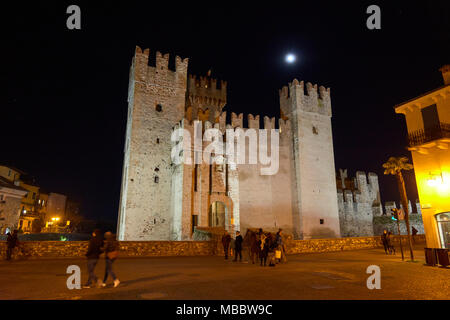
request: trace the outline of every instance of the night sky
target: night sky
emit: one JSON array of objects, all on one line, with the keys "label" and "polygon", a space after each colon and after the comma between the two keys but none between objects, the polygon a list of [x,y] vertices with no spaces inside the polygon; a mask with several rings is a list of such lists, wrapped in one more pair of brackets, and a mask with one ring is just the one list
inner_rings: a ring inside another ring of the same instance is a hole
[{"label": "night sky", "polygon": [[[88,218],[116,220],[118,211],[127,109],[127,94],[129,69],[135,46],[150,48],[153,57],[157,50],[174,56],[189,57],[189,74],[204,75],[211,68],[214,77],[228,81],[228,102],[225,111],[249,113],[279,117],[278,89],[295,78],[331,88],[335,158],[336,168],[348,168],[351,176],[358,170],[379,174],[382,201],[399,200],[395,177],[384,177],[381,165],[391,156],[411,156],[406,149],[406,124],[403,116],[395,114],[393,106],[444,84],[438,68],[450,62],[450,6],[448,1],[423,1],[420,5],[410,1],[373,2],[315,1],[275,2],[271,5],[261,1],[247,4],[217,1],[196,5],[191,1],[180,4],[172,1],[163,7],[157,4],[165,1],[123,2],[119,4],[109,1],[83,2],[76,1],[29,5],[22,3],[3,9],[1,18],[2,64],[0,75],[1,139],[0,162],[15,166],[34,176],[45,191],[62,193],[83,202],[83,212]],[[382,29],[373,31],[366,29],[366,7],[371,4],[379,4],[382,11]],[[71,4],[80,5],[82,30],[67,30],[66,25],[66,7]],[[409,199],[417,199],[413,172],[405,174]],[[290,51],[299,57],[294,65],[285,64],[284,57]]]}]

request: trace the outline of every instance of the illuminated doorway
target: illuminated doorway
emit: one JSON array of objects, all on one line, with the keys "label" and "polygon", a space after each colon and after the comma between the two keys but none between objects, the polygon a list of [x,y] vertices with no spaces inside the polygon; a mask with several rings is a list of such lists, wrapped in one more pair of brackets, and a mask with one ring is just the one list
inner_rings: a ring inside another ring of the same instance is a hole
[{"label": "illuminated doorway", "polygon": [[437,221],[439,235],[440,245],[441,243],[441,248],[445,248],[450,249],[450,213],[440,213],[435,216]]},{"label": "illuminated doorway", "polygon": [[227,210],[226,206],[223,202],[217,201],[216,201],[211,204],[209,212],[209,226],[212,227],[224,227],[225,229],[225,224],[226,210]]}]

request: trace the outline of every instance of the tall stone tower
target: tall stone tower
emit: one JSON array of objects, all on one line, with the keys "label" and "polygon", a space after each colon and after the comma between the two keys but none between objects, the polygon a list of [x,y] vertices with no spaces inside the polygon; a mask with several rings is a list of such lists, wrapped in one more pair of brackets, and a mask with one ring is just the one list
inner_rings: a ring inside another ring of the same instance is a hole
[{"label": "tall stone tower", "polygon": [[285,120],[289,119],[291,123],[291,131],[293,141],[291,151],[293,170],[295,177],[292,188],[294,202],[294,209],[299,215],[298,238],[303,239],[340,237],[337,195],[331,121],[331,107],[330,90],[320,86],[318,94],[317,85],[306,84],[307,95],[304,91],[304,83],[295,79],[292,83],[280,90],[280,99],[281,117]]},{"label": "tall stone tower", "polygon": [[171,157],[171,138],[172,128],[183,119],[185,111],[188,59],[183,60],[177,56],[175,60],[175,72],[168,69],[169,56],[157,52],[155,66],[149,66],[149,49],[142,50],[137,46],[130,71],[128,101],[128,116],[126,134],[125,152],[117,235],[119,240],[129,241],[170,239],[172,221],[173,217],[171,213],[171,182],[172,178]]}]

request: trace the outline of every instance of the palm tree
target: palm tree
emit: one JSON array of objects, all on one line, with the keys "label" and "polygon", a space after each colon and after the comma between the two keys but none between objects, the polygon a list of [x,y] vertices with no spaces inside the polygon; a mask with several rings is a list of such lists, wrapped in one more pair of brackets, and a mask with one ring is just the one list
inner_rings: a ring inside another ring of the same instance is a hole
[{"label": "palm tree", "polygon": [[405,220],[408,237],[411,259],[411,261],[414,261],[413,249],[412,244],[412,240],[410,232],[409,217],[409,213],[408,202],[405,185],[404,179],[402,174],[402,170],[409,170],[413,169],[413,165],[407,162],[410,160],[406,157],[390,157],[388,161],[382,165],[385,169],[384,174],[387,175],[393,175],[396,177],[402,205],[405,215]]}]

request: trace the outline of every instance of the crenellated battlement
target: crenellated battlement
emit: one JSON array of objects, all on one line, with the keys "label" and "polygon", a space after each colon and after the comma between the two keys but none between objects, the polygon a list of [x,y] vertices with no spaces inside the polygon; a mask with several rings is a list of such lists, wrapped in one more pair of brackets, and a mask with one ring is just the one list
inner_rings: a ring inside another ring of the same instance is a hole
[{"label": "crenellated battlement", "polygon": [[[244,129],[243,122],[244,113],[237,114],[233,112],[231,114],[231,123],[226,123],[226,112],[222,112],[216,117],[216,121],[213,122],[208,120],[202,121],[202,131],[212,128],[220,130],[222,134],[226,134],[226,130],[232,129],[235,133],[238,130],[243,130],[254,129],[259,131],[260,129],[273,130],[271,129],[278,130],[280,135],[280,139],[291,134],[291,124],[290,120],[278,119],[278,129],[275,128],[276,117],[271,118],[266,116],[264,118],[264,123],[263,127],[260,127],[260,115],[247,114],[248,126]],[[172,129],[175,130],[181,127],[193,133],[195,119],[190,119],[185,117]]]},{"label": "crenellated battlement", "polygon": [[132,76],[135,81],[148,84],[154,84],[162,86],[175,83],[178,88],[185,89],[186,87],[187,71],[189,58],[182,59],[178,56],[175,57],[175,71],[169,70],[169,54],[162,54],[160,51],[156,52],[156,56],[154,66],[150,66],[149,63],[150,50],[148,48],[143,50],[138,46],[136,46],[135,53],[132,64]]},{"label": "crenellated battlement", "polygon": [[306,83],[306,94],[305,91],[305,87],[304,82],[295,79],[288,85],[279,90],[281,117],[285,119],[289,118],[292,113],[295,109],[299,109],[303,111],[318,113],[324,115],[331,116],[331,105],[330,88],[326,88],[322,86],[318,87],[317,84],[313,85],[310,82]]},{"label": "crenellated battlement", "polygon": [[227,99],[227,82],[222,80],[220,82],[216,79],[212,78],[208,75],[198,77],[194,75],[188,75],[187,86],[188,106],[194,106],[196,105],[201,106],[214,107],[220,110],[226,105]]},{"label": "crenellated battlement", "polygon": [[[347,202],[351,201],[354,205],[354,211],[358,211],[358,205],[366,205],[370,208],[373,208],[373,212],[380,215],[382,212],[381,203],[378,180],[378,176],[374,173],[370,173],[366,175],[366,173],[362,171],[357,171],[354,178],[348,178],[347,169],[339,169],[336,180],[338,195],[342,202]],[[351,193],[351,199],[349,198]]]}]

